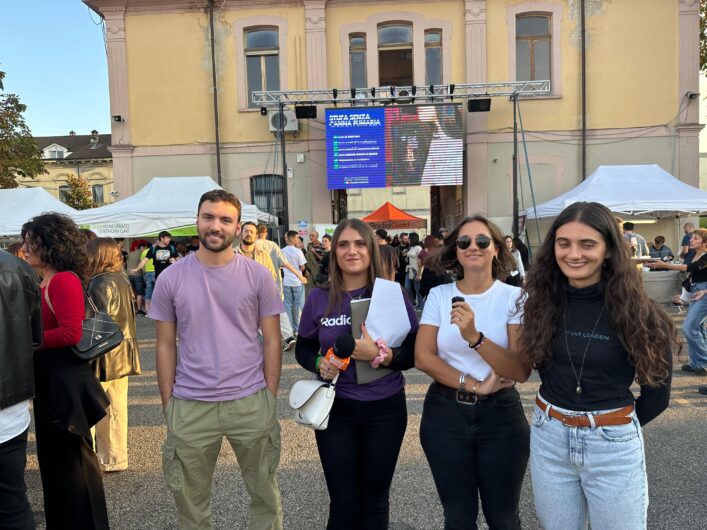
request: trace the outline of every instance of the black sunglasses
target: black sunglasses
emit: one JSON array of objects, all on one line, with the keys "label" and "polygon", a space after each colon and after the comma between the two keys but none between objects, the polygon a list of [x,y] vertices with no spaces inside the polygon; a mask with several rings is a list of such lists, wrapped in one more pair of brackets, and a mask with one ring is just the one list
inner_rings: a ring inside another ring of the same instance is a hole
[{"label": "black sunglasses", "polygon": [[[458,249],[464,250],[468,249],[471,245],[472,239],[468,236],[464,235],[456,239],[456,245]],[[491,238],[485,235],[479,235],[474,238],[479,249],[486,249],[490,246],[491,242]]]}]

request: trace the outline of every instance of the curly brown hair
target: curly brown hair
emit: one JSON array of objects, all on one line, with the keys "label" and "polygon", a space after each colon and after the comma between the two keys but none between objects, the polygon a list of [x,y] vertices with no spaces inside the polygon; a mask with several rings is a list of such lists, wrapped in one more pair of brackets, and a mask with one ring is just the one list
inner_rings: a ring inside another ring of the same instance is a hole
[{"label": "curly brown hair", "polygon": [[585,224],[600,233],[607,247],[607,254],[601,274],[600,290],[604,298],[609,319],[629,357],[629,362],[636,368],[636,382],[642,385],[657,386],[668,377],[670,368],[664,354],[673,344],[677,344],[677,332],[667,314],[645,292],[640,273],[631,259],[618,226],[610,210],[598,203],[577,202],[564,209],[555,220],[536,255],[536,259],[527,276],[524,288],[524,326],[520,341],[520,353],[531,365],[540,370],[547,368],[552,361],[553,344],[565,318],[567,307],[566,285],[568,281],[557,263],[555,253],[555,234],[561,226],[574,221]]},{"label": "curly brown hair", "polygon": [[86,240],[73,220],[62,214],[52,212],[42,214],[31,219],[21,227],[21,235],[26,244],[36,253],[41,261],[58,272],[69,271],[76,273],[82,280],[86,278],[88,263],[88,256],[86,246]]},{"label": "curly brown hair", "polygon": [[482,215],[478,214],[464,218],[454,228],[444,239],[444,244],[440,251],[432,254],[428,257],[428,265],[435,273],[440,275],[449,272],[453,272],[457,280],[463,279],[464,271],[457,258],[457,252],[456,241],[463,226],[469,223],[477,221],[487,226],[492,240],[498,252],[492,263],[492,275],[494,279],[505,280],[512,270],[516,268],[515,258],[510,253],[505,243],[503,235],[497,226]]}]

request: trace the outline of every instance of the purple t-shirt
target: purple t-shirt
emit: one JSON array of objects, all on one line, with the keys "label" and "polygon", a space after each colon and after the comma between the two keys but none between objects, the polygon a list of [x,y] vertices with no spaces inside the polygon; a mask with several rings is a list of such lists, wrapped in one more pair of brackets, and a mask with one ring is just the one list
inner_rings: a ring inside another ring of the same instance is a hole
[{"label": "purple t-shirt", "polygon": [[279,291],[269,270],[263,266],[238,254],[226,265],[213,267],[203,265],[194,253],[178,261],[163,272],[155,287],[148,316],[155,320],[177,323],[178,345],[178,357],[173,395],[179,398],[204,401],[222,401],[244,398],[266,387],[263,370],[263,350],[258,333],[261,318],[278,315],[284,311]]},{"label": "purple t-shirt", "polygon": [[[328,305],[329,290],[318,288],[313,288],[306,301],[301,316],[298,334],[308,338],[319,340],[322,354],[326,353],[333,345],[336,338],[343,334],[352,334],[350,314],[350,301],[364,294],[365,287],[343,295],[341,307],[325,317],[325,313]],[[363,384],[357,384],[355,362],[351,362],[348,368],[340,375],[336,385],[337,395],[345,398],[363,401],[370,401],[382,399],[392,396],[401,390],[405,383],[403,375],[400,371],[394,371],[376,380]],[[404,297],[412,332],[416,331],[418,326],[416,314],[408,298]]]}]

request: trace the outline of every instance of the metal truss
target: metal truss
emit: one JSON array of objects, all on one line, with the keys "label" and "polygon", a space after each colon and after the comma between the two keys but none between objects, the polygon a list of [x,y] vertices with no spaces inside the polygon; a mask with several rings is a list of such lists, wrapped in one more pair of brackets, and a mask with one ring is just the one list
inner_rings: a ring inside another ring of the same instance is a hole
[{"label": "metal truss", "polygon": [[302,105],[335,104],[353,105],[398,104],[447,102],[480,98],[517,96],[522,97],[545,96],[550,94],[550,80],[496,83],[460,84],[417,86],[392,86],[368,88],[276,91],[254,91],[251,98],[255,105],[263,107],[276,107],[280,105]]}]

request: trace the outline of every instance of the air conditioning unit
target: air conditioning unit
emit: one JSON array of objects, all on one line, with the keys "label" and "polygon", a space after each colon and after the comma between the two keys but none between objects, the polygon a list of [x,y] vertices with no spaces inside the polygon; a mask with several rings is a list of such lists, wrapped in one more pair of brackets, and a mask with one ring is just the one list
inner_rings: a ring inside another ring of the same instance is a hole
[{"label": "air conditioning unit", "polygon": [[[283,110],[284,121],[283,128],[285,132],[297,132],[299,129],[299,123],[295,111],[289,110]],[[270,132],[279,132],[280,128],[280,114],[279,110],[268,110],[268,123]]]}]

